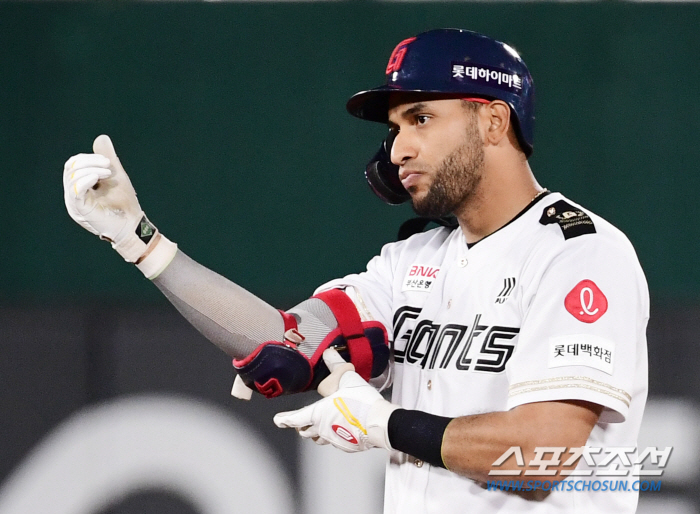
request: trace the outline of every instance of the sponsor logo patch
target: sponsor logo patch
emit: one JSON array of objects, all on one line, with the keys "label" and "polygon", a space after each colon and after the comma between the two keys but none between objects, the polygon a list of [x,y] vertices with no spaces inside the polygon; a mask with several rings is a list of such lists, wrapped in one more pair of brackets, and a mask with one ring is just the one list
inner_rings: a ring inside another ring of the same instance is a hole
[{"label": "sponsor logo patch", "polygon": [[544,209],[543,213],[540,219],[542,225],[558,224],[562,230],[565,240],[582,235],[596,233],[595,226],[589,215],[582,210],[562,200],[560,200]]},{"label": "sponsor logo patch", "polygon": [[429,265],[415,264],[408,268],[402,284],[402,291],[414,291],[429,292],[432,288],[434,283],[437,279],[440,269],[439,267]]},{"label": "sponsor logo patch", "polygon": [[344,427],[339,425],[332,425],[332,428],[335,433],[344,440],[356,445],[359,444],[356,438],[352,434],[351,432]]},{"label": "sponsor logo patch", "polygon": [[597,336],[585,334],[549,338],[549,347],[548,368],[567,366],[584,366],[596,369],[608,374],[613,375],[615,348],[615,342]]},{"label": "sponsor logo patch", "polygon": [[476,83],[514,93],[520,93],[523,87],[522,78],[518,75],[499,68],[489,66],[459,62],[451,62],[451,77],[452,81],[463,83]]},{"label": "sponsor logo patch", "polygon": [[580,321],[586,323],[593,323],[603,316],[607,310],[608,306],[607,298],[594,282],[590,280],[582,280],[569,292],[565,298],[564,304],[567,311]]}]

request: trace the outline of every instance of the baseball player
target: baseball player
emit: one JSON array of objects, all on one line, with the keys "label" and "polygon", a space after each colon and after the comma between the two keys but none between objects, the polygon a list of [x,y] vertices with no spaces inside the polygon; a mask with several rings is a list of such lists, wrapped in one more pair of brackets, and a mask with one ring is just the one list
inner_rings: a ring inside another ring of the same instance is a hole
[{"label": "baseball player", "polygon": [[[300,410],[275,415],[277,426],[295,428],[301,436],[351,452],[381,447],[389,452],[385,494],[385,513],[467,512],[532,513],[635,512],[637,493],[607,493],[588,488],[550,487],[554,482],[593,474],[597,461],[581,449],[635,448],[647,391],[646,327],[649,305],[646,281],[630,242],[606,221],[558,193],[549,192],[537,183],[527,163],[533,149],[533,83],[525,63],[510,46],[473,32],[453,29],[429,31],[402,41],[391,54],[386,70],[386,85],[354,95],[346,105],[351,115],[389,125],[389,135],[366,171],[374,192],[389,204],[410,201],[418,214],[437,219],[453,214],[459,226],[437,228],[385,246],[363,272],[324,284],[312,298],[283,313],[191,260],[157,230],[144,215],[109,138],[100,135],[91,153],[71,157],[64,168],[65,202],[74,220],[104,239],[152,280],[193,324],[232,357],[238,373],[233,393],[244,398],[252,388],[269,397],[316,388],[324,398]],[[489,490],[488,481],[504,477],[527,480],[535,487],[515,491]],[[633,481],[628,469],[612,466],[616,480]],[[391,402],[377,392],[393,381]]]}]

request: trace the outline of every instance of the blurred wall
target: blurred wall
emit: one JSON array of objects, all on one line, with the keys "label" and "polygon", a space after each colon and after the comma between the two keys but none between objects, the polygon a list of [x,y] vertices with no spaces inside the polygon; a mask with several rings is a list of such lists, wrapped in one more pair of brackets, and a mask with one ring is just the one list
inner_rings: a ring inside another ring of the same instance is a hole
[{"label": "blurred wall", "polygon": [[[313,512],[302,470],[312,460],[293,435],[270,426],[273,413],[308,402],[309,397],[243,404],[227,397],[232,377],[228,360],[178,317],[153,286],[108,247],[70,221],[62,202],[62,162],[75,153],[91,151],[91,141],[100,133],[110,134],[150,219],[186,253],[283,309],[305,298],[321,282],[362,268],[412,213],[408,207],[390,208],[373,197],[361,174],[385,132],[384,127],[354,119],[344,111],[345,101],[356,91],[381,84],[387,57],[397,42],[417,32],[440,26],[468,27],[508,42],[521,53],[534,75],[537,94],[536,150],[530,162],[542,186],[560,191],[614,223],[632,239],[649,280],[653,304],[650,328],[650,390],[653,398],[685,401],[692,414],[700,394],[695,346],[700,324],[700,273],[697,263],[699,230],[695,220],[699,154],[700,4],[574,3],[140,3],[108,2],[0,2],[0,165],[3,221],[0,225],[0,341],[5,359],[0,365],[0,483],[30,459],[29,453],[46,435],[85,411],[132,395],[162,393],[204,403],[250,425],[279,462],[297,510]],[[146,482],[143,496],[125,492],[99,514],[214,512],[160,482]],[[700,498],[695,488],[680,481],[666,489],[682,510],[664,512],[694,512]],[[676,445],[695,439],[693,426]]]},{"label": "blurred wall", "polygon": [[151,219],[187,253],[273,301],[299,300],[324,280],[362,268],[383,243],[394,239],[399,223],[411,214],[408,208],[391,209],[373,198],[362,178],[363,168],[386,130],[380,125],[357,120],[345,113],[344,103],[355,91],[381,84],[386,60],[396,42],[416,32],[438,26],[463,26],[504,39],[520,51],[534,75],[537,94],[537,121],[532,166],[542,185],[566,194],[621,227],[636,246],[656,300],[700,300],[700,271],[694,262],[698,231],[693,215],[700,176],[694,168],[700,159],[700,129],[699,4],[559,3],[294,3],[250,4],[174,3],[4,3],[0,3],[0,138],[4,221],[0,226],[0,300],[83,301],[90,299],[159,300],[158,294],[88,233],[75,229],[60,200],[62,163],[74,153],[90,151],[94,136],[109,133]]}]

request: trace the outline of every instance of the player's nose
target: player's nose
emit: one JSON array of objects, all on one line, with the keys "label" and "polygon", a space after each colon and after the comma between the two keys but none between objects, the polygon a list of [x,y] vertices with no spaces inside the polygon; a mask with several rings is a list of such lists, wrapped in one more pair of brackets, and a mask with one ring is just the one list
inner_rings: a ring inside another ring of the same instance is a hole
[{"label": "player's nose", "polygon": [[391,148],[391,152],[390,156],[392,163],[399,166],[403,165],[411,159],[415,158],[417,154],[417,147],[415,138],[410,134],[410,130],[404,130],[398,132],[395,137]]}]

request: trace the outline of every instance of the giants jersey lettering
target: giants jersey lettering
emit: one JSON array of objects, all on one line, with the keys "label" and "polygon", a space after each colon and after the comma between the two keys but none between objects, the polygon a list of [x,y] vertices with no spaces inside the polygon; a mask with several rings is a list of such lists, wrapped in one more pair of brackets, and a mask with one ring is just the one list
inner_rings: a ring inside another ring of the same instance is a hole
[{"label": "giants jersey lettering", "polygon": [[[540,198],[508,224],[469,248],[461,230],[439,228],[384,247],[380,255],[370,261],[366,272],[330,282],[319,289],[352,286],[363,308],[387,327],[394,350],[394,378],[392,401],[404,407],[452,417],[508,410],[525,403],[561,400],[585,400],[605,407],[587,443],[597,447],[635,447],[647,391],[646,344],[645,334],[649,305],[646,283],[632,246],[621,231],[555,192]],[[635,512],[636,493],[555,492],[535,503],[514,494],[488,490],[471,480],[415,460],[404,454],[393,452],[387,468],[385,513],[513,512],[556,513],[608,512],[617,514]]]}]

